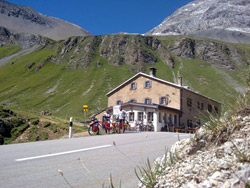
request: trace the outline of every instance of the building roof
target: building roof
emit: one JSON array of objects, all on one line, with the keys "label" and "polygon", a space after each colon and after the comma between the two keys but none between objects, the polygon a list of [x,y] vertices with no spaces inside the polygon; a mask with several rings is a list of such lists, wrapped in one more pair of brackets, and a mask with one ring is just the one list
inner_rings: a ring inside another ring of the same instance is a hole
[{"label": "building roof", "polygon": [[108,97],[124,86],[126,85],[133,80],[141,76],[147,77],[148,78],[162,83],[165,84],[172,86],[177,88],[186,90],[201,96],[211,100],[213,101],[221,104],[222,103],[213,99],[198,93],[198,92],[193,91],[187,88],[187,86],[183,86],[176,84],[160,79],[156,77],[151,76],[141,72],[140,72],[138,73],[129,79],[124,82],[120,85],[115,88],[106,94],[107,97],[108,95]]}]

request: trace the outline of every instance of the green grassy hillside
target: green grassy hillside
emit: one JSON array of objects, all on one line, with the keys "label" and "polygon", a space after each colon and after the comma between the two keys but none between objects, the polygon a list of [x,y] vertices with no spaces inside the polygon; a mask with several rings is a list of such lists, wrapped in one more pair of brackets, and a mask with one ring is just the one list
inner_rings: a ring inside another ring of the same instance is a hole
[{"label": "green grassy hillside", "polygon": [[[195,41],[195,50],[181,54],[181,50],[185,51],[188,47],[183,48],[178,41],[182,37],[145,37],[133,35],[112,35],[106,36],[73,37],[68,40],[51,43],[46,46],[42,46],[30,54],[13,59],[7,64],[0,67],[0,104],[5,105],[16,110],[30,112],[39,114],[42,110],[47,110],[55,116],[63,118],[72,116],[83,121],[83,116],[82,105],[89,105],[88,117],[89,116],[98,112],[107,106],[107,97],[104,95],[138,72],[141,71],[148,73],[148,68],[154,66],[157,70],[157,77],[168,81],[175,82],[178,76],[183,76],[185,84],[204,95],[211,97],[224,103],[232,102],[239,91],[242,91],[246,87],[246,78],[249,73],[250,51],[250,45],[242,45],[228,44],[215,41],[207,41],[203,39],[189,39]],[[202,54],[198,50],[202,48],[211,48],[211,43],[217,44],[219,53],[212,56],[217,55],[215,60],[217,64],[212,64],[213,60],[202,58]],[[228,70],[229,66],[234,68]]]},{"label": "green grassy hillside", "polygon": [[6,57],[11,55],[19,51],[20,49],[21,51],[21,47],[19,46],[14,46],[6,45],[1,47],[0,48],[0,58]]}]

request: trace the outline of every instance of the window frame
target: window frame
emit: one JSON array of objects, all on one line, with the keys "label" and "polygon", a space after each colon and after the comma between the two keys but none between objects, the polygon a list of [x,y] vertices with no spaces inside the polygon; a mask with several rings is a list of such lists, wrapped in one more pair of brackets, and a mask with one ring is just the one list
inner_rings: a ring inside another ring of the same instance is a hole
[{"label": "window frame", "polygon": [[[160,97],[159,102],[161,105],[167,105],[168,103],[168,97],[166,96],[162,97]],[[165,102],[163,102],[163,99],[165,99]]]},{"label": "window frame", "polygon": [[208,112],[212,113],[213,109],[212,111],[213,107],[211,104],[208,104],[208,108],[207,106],[208,110]]},{"label": "window frame", "polygon": [[122,105],[123,104],[122,100],[117,100],[116,103],[116,105]]},{"label": "window frame", "polygon": [[147,115],[147,119],[149,123],[151,121],[152,123],[154,119],[153,115],[154,117],[154,112],[148,112]]},{"label": "window frame", "polygon": [[132,82],[130,85],[130,90],[136,90],[137,88],[137,83],[136,82]]},{"label": "window frame", "polygon": [[144,113],[142,112],[138,112],[138,121],[143,121]]},{"label": "window frame", "polygon": [[135,112],[129,112],[129,121],[132,122],[134,121],[135,114],[133,113]]},{"label": "window frame", "polygon": [[214,107],[214,111],[217,113],[215,114],[219,114],[219,108],[215,106]]},{"label": "window frame", "polygon": [[[144,98],[144,104],[148,104],[148,105],[152,104],[152,99],[150,98]],[[149,101],[149,103],[145,102],[148,101]]]},{"label": "window frame", "polygon": [[192,120],[188,119],[187,122],[187,127],[189,128],[193,128],[193,125]]},{"label": "window frame", "polygon": [[150,80],[146,80],[148,81],[144,81],[144,88],[146,88],[147,89],[152,87],[152,81]]},{"label": "window frame", "polygon": [[163,113],[159,112],[159,123],[162,123],[162,114]]},{"label": "window frame", "polygon": [[200,110],[204,110],[204,103],[199,104],[201,105],[200,108]]},{"label": "window frame", "polygon": [[191,98],[187,98],[187,105],[188,107],[192,107],[192,99]]}]

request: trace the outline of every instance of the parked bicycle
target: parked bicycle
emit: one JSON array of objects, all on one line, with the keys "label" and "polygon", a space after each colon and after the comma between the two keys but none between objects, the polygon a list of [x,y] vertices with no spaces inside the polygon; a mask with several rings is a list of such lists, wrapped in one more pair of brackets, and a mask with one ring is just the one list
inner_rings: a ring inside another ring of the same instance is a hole
[{"label": "parked bicycle", "polygon": [[88,131],[89,135],[99,135],[101,131],[105,132],[107,134],[111,132],[111,130],[113,134],[114,133],[118,132],[118,126],[117,122],[113,123],[109,122],[102,122],[98,121],[98,119],[94,117],[92,119],[91,117],[91,122],[89,124]]},{"label": "parked bicycle", "polygon": [[99,121],[98,122],[97,118],[93,117],[92,119],[91,117],[91,122],[89,123],[88,130],[89,135],[99,135],[100,128],[98,128],[102,126],[101,125]]},{"label": "parked bicycle", "polygon": [[146,123],[148,124],[143,124],[143,122],[136,122],[136,130],[141,131],[154,131],[154,127],[152,122]]}]

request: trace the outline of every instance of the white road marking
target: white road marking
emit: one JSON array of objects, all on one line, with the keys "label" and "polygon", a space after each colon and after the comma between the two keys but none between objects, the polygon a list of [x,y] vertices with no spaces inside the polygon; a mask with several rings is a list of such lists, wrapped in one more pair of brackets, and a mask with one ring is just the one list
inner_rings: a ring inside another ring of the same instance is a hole
[{"label": "white road marking", "polygon": [[74,153],[86,151],[98,149],[109,147],[113,146],[111,145],[105,145],[101,146],[97,146],[95,147],[82,149],[69,151],[57,153],[44,155],[32,157],[18,159],[14,160],[19,162],[22,161],[23,161],[36,159],[50,157],[62,155]]}]

